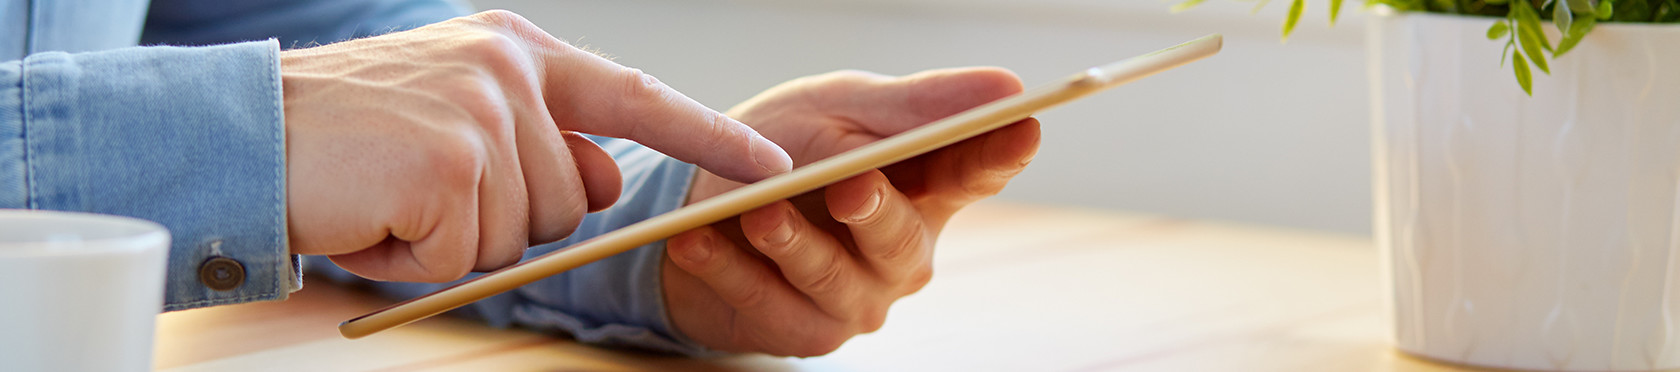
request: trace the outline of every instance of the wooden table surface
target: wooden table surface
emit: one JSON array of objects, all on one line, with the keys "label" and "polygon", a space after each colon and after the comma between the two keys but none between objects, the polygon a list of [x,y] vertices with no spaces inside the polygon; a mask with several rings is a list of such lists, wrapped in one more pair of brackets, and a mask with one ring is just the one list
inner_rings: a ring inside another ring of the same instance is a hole
[{"label": "wooden table surface", "polygon": [[882,331],[857,337],[829,356],[803,359],[750,355],[705,359],[691,359],[593,347],[528,331],[492,329],[464,319],[436,318],[358,340],[342,340],[333,328],[341,321],[394,301],[326,284],[311,284],[285,302],[257,303],[169,313],[159,316],[155,364],[165,371],[619,371],[624,370],[1005,371],[1455,371],[1461,369],[1404,356],[1388,345],[1375,250],[1367,237],[1056,207],[986,202],[964,211],[950,224],[937,248],[934,279],[924,290],[895,304]]}]

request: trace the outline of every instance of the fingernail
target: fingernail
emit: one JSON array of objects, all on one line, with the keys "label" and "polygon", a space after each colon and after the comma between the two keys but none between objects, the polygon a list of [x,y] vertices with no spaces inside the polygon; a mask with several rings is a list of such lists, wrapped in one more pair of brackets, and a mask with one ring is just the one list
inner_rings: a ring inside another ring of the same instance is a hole
[{"label": "fingernail", "polygon": [[783,220],[779,223],[764,236],[765,243],[775,246],[782,246],[788,243],[791,239],[792,234],[791,227],[791,219],[793,216],[788,215],[784,215]]},{"label": "fingernail", "polygon": [[714,238],[709,234],[702,233],[695,242],[684,248],[682,253],[685,259],[691,262],[698,263],[705,262],[711,255],[710,248],[713,244]]},{"label": "fingernail", "polygon": [[850,214],[849,220],[852,222],[858,222],[863,221],[871,217],[879,209],[881,202],[881,191],[877,189],[870,194],[861,206]]},{"label": "fingernail", "polygon": [[750,149],[751,153],[758,165],[771,175],[785,173],[791,170],[792,166],[792,160],[784,150],[768,139],[755,133],[753,143]]}]

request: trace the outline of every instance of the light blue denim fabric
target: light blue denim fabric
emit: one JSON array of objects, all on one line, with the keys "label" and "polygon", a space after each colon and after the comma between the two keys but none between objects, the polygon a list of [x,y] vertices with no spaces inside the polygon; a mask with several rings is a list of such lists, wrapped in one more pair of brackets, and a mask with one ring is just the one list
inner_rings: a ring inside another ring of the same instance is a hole
[{"label": "light blue denim fabric", "polygon": [[468,14],[471,8],[460,2],[449,0],[153,0],[141,40],[142,44],[205,45],[276,38],[284,49],[300,48],[409,29]]},{"label": "light blue denim fabric", "polygon": [[81,52],[103,50],[132,46],[139,40],[148,5],[147,0],[0,0],[0,61],[17,60],[30,53],[49,51]]},{"label": "light blue denim fabric", "polygon": [[[278,45],[273,40],[202,48],[128,48],[84,53],[43,52],[0,65],[0,130],[0,207],[79,211],[132,216],[156,221],[171,229],[172,241],[165,310],[282,298],[301,284],[285,243],[283,121],[277,62]],[[213,256],[230,257],[245,266],[245,284],[231,291],[215,291],[198,282],[198,265]]]},{"label": "light blue denim fabric", "polygon": [[[158,0],[149,4],[143,0],[0,0],[0,62],[0,94],[0,208],[58,209],[132,216],[158,221],[173,234],[165,310],[284,298],[302,285],[297,257],[286,254],[284,140],[278,52],[281,47],[309,46],[420,26],[468,13],[468,8],[450,0]],[[693,354],[706,353],[705,349],[678,334],[668,322],[659,275],[664,249],[661,241],[475,304],[468,308],[494,326],[516,325],[573,335],[583,341]],[[619,162],[626,186],[619,204],[610,210],[587,216],[579,230],[565,241],[531,248],[525,256],[533,257],[679,207],[685,198],[695,168],[629,141],[595,137]],[[197,266],[212,255],[233,258],[246,268],[245,285],[230,291],[213,291],[198,282]],[[406,297],[441,288],[439,284],[369,283],[387,294]],[[343,281],[363,281],[313,257],[310,269]],[[137,44],[209,45],[260,40],[212,47],[133,47]]]}]

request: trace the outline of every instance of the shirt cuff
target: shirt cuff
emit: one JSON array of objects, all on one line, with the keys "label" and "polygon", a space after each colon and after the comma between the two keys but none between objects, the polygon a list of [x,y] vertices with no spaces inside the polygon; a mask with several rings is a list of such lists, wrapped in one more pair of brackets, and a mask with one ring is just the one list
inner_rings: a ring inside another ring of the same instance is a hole
[{"label": "shirt cuff", "polygon": [[279,300],[301,287],[300,267],[286,245],[284,130],[277,42],[270,40],[199,48],[148,47],[73,54],[54,52],[32,54],[8,71],[0,67],[0,110],[17,109],[0,117],[0,172],[21,173],[22,185],[0,184],[0,203],[22,203],[19,207],[124,215],[155,221],[167,227],[172,235],[166,288],[165,311],[261,300]]}]

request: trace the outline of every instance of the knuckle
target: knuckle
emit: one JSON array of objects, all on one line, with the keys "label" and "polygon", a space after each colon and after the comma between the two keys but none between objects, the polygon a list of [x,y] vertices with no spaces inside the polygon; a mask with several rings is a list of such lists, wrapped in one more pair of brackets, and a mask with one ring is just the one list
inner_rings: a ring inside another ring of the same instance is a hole
[{"label": "knuckle", "polygon": [[525,18],[511,11],[503,9],[492,9],[473,14],[467,17],[471,19],[490,24],[507,27],[530,23]]},{"label": "knuckle", "polygon": [[569,45],[549,34],[522,16],[506,10],[490,10],[466,17],[468,22],[475,23],[480,27],[469,28],[476,36],[466,43],[470,55],[490,59],[494,62],[501,62],[496,66],[515,67],[526,74],[534,74],[532,66],[539,62],[532,59],[533,55],[570,49]]},{"label": "knuckle", "polygon": [[623,113],[627,115],[640,116],[652,108],[665,103],[669,100],[668,93],[665,85],[656,78],[636,68],[624,67],[618,71],[617,79],[620,86],[621,98],[628,103],[625,108],[632,111]]},{"label": "knuckle", "polygon": [[722,138],[745,135],[738,132],[729,117],[718,112],[710,110],[706,110],[704,114],[707,128],[715,138]]},{"label": "knuckle", "polygon": [[[722,271],[719,267],[728,265],[726,260],[713,259],[697,262],[679,256],[681,251],[697,249],[714,248],[712,233],[702,228],[687,231],[667,239],[667,254],[686,271],[703,279],[717,275],[714,273]],[[708,285],[721,296],[725,296],[729,293],[722,291],[717,285]],[[731,297],[721,297],[727,301]]]},{"label": "knuckle", "polygon": [[[487,31],[477,33],[467,38],[461,45],[465,54],[479,59],[480,63],[496,71],[523,71],[528,60],[522,56],[523,47],[520,42],[513,37],[501,32],[491,32]],[[521,77],[526,74],[520,73]]]},{"label": "knuckle", "polygon": [[706,126],[704,129],[709,148],[708,154],[721,154],[743,144],[750,144],[751,140],[746,132],[738,130],[729,117],[713,110],[704,110]]},{"label": "knuckle", "polygon": [[882,261],[894,262],[908,258],[912,255],[921,251],[923,246],[927,243],[924,238],[926,234],[926,229],[918,222],[908,227],[908,235],[900,239],[892,239],[884,249],[877,250],[874,254],[875,258]]},{"label": "knuckle", "polygon": [[739,285],[732,293],[730,302],[738,308],[757,308],[769,301],[770,292],[765,284],[758,282],[739,283]]},{"label": "knuckle", "polygon": [[484,133],[482,142],[487,152],[493,152],[509,156],[516,156],[517,151],[516,140],[517,131],[512,114],[503,109],[494,114],[479,126],[480,130]]},{"label": "knuckle", "polygon": [[761,235],[755,245],[762,252],[774,260],[791,259],[797,259],[808,255],[809,246],[806,240],[806,233],[796,229],[791,234],[785,242],[774,243],[770,241],[768,236],[770,233],[766,232]]},{"label": "knuckle", "polygon": [[483,134],[482,140],[488,143],[501,143],[510,142],[515,134],[515,116],[505,104],[501,95],[495,92],[480,91],[459,93],[455,99],[456,103],[464,105],[476,124],[475,128]]},{"label": "knuckle", "polygon": [[831,257],[818,266],[816,274],[807,277],[800,287],[814,294],[822,294],[835,293],[844,287],[844,273],[837,260]]},{"label": "knuckle", "polygon": [[426,165],[440,180],[440,184],[457,190],[462,189],[475,190],[488,161],[488,154],[481,135],[475,131],[463,130],[444,136],[434,144],[428,147]]}]

